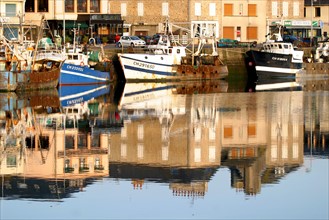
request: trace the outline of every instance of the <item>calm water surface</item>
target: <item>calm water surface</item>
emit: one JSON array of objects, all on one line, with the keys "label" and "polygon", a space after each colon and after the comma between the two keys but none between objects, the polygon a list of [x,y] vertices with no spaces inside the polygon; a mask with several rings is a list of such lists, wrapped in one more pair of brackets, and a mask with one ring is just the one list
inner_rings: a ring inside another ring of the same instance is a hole
[{"label": "calm water surface", "polygon": [[[249,84],[238,82],[232,85],[226,81],[208,81],[202,83],[196,82],[185,84],[127,84],[123,86],[111,86],[105,90],[110,92],[95,94],[93,99],[76,97],[78,101],[70,100],[51,94],[30,95],[29,100],[13,94],[2,94],[1,131],[1,153],[0,168],[1,180],[0,219],[231,219],[328,219],[328,193],[329,117],[329,91],[325,89],[308,90],[307,86],[288,88],[278,91],[244,92],[252,89]],[[62,107],[55,106],[60,100]],[[68,103],[78,103],[69,107]]]}]

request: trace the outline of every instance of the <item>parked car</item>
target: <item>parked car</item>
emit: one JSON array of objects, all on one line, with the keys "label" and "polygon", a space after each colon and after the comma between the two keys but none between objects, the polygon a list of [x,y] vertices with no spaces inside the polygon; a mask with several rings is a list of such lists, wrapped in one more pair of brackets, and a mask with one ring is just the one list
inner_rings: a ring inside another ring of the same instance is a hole
[{"label": "parked car", "polygon": [[[309,47],[310,45],[310,38],[299,38],[295,36],[291,35],[283,35],[283,41],[285,42],[289,42],[293,44],[294,46],[299,47]],[[313,46],[314,44],[315,43],[316,45],[316,42],[314,42],[313,41]]]},{"label": "parked car", "polygon": [[283,35],[283,41],[285,42],[289,42],[293,44],[297,39],[298,41],[298,38],[296,36],[292,35]]},{"label": "parked car", "polygon": [[158,44],[158,42],[161,36],[161,34],[155,34],[152,36],[151,43],[152,44]]},{"label": "parked car", "polygon": [[151,44],[152,40],[152,37],[150,36],[140,36],[140,39],[144,40],[146,43],[147,44]]},{"label": "parked car", "polygon": [[145,41],[136,36],[121,36],[120,40],[119,40],[117,45],[119,46],[117,47],[123,47],[127,46],[136,47],[145,47],[146,43]]},{"label": "parked car", "polygon": [[239,41],[230,39],[224,38],[221,39],[217,42],[217,46],[221,48],[227,48],[236,47],[238,46],[238,42]]}]

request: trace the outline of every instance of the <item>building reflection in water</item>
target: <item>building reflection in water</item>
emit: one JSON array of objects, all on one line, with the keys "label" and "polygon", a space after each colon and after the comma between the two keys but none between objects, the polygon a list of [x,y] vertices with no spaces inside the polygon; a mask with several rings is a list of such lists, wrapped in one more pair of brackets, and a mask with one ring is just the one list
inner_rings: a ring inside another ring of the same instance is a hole
[{"label": "building reflection in water", "polygon": [[47,199],[52,199],[69,197],[71,192],[81,191],[87,184],[91,184],[94,180],[101,179],[108,176],[108,159],[107,134],[94,132],[93,126],[106,128],[110,127],[114,129],[122,126],[120,119],[116,117],[118,113],[114,97],[108,94],[70,106],[60,107],[60,98],[57,91],[50,93],[44,92],[22,97],[12,94],[1,94],[1,150],[0,173],[2,177],[2,191],[6,197],[12,197]]},{"label": "building reflection in water", "polygon": [[328,156],[329,106],[328,93],[324,91],[315,93],[299,91],[242,93],[228,93],[225,81],[211,82],[196,82],[189,84],[146,84],[142,83],[111,87],[110,93],[73,106],[60,107],[58,94],[37,94],[38,100],[31,98],[27,104],[25,97],[20,98],[14,95],[1,97],[1,154],[0,169],[3,197],[12,197],[50,199],[70,197],[72,192],[79,192],[94,181],[108,177],[131,182],[134,189],[141,190],[146,182],[157,182],[166,183],[174,196],[199,197],[205,196],[208,190],[208,184],[219,168],[228,168],[231,172],[231,187],[248,195],[260,194],[262,185],[278,183],[282,177],[302,166],[304,162],[304,154]]}]

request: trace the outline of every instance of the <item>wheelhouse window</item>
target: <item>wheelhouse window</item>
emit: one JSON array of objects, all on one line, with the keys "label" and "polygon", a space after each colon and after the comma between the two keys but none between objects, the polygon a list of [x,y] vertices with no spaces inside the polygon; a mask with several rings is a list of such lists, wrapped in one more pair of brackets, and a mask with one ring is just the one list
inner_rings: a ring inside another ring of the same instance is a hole
[{"label": "wheelhouse window", "polygon": [[66,0],[65,3],[65,12],[74,12],[75,5],[74,4],[74,0]]},{"label": "wheelhouse window", "polygon": [[78,6],[77,11],[80,12],[87,12],[87,0],[78,0]]},{"label": "wheelhouse window", "polygon": [[90,12],[97,13],[101,12],[100,11],[100,0],[91,0],[90,3]]},{"label": "wheelhouse window", "polygon": [[38,12],[48,12],[48,1],[46,0],[38,0]]},{"label": "wheelhouse window", "polygon": [[35,12],[35,1],[33,0],[26,0],[25,5],[25,12]]}]

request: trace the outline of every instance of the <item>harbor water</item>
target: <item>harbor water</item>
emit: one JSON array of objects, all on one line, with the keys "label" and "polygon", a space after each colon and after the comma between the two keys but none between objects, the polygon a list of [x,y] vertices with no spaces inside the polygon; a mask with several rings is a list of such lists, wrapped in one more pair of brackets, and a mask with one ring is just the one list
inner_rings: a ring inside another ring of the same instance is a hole
[{"label": "harbor water", "polygon": [[[329,219],[329,99],[328,78],[302,80],[286,84],[282,88],[259,90],[256,85],[246,80],[243,69],[231,67],[229,79],[168,83],[130,83],[110,86],[108,93],[97,96],[73,106],[45,108],[48,114],[41,113],[40,106],[31,104],[34,96],[22,98],[14,94],[1,94],[2,123],[9,123],[8,112],[24,113],[24,123],[16,122],[2,127],[0,167],[1,182],[0,203],[0,219]],[[26,141],[14,147],[9,148],[10,135],[24,135]],[[46,93],[37,97],[48,101]],[[20,131],[14,124],[23,126]],[[25,103],[21,108],[17,103]]]}]

